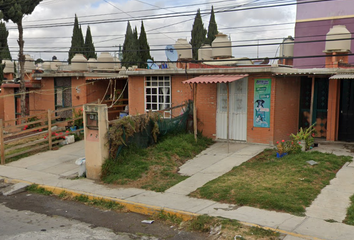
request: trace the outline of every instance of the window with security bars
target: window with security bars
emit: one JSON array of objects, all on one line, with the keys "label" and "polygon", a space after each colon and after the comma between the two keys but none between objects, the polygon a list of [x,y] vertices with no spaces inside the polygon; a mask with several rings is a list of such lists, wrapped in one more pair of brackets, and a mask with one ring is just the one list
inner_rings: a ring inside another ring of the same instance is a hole
[{"label": "window with security bars", "polygon": [[145,93],[146,111],[158,111],[170,108],[171,106],[171,95],[170,76],[146,76],[145,79]]}]

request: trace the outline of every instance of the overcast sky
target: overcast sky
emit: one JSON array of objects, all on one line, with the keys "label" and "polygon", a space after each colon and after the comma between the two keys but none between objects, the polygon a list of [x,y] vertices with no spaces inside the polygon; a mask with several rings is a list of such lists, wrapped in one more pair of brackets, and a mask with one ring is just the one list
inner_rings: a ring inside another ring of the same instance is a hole
[{"label": "overcast sky", "polygon": [[[233,56],[238,57],[275,57],[278,46],[257,47],[257,44],[282,42],[281,38],[290,35],[294,36],[294,26],[296,10],[296,5],[271,7],[255,9],[260,6],[278,5],[286,3],[294,3],[294,0],[187,0],[173,1],[153,0],[43,0],[31,15],[24,17],[24,24],[25,53],[31,55],[34,59],[41,58],[45,60],[50,60],[54,54],[60,61],[67,61],[71,40],[75,13],[77,15],[85,37],[88,24],[90,26],[95,46],[99,56],[101,51],[108,51],[113,55],[123,43],[127,24],[127,20],[131,20],[132,28],[136,26],[140,34],[141,19],[145,19],[144,23],[149,45],[151,49],[151,55],[157,60],[162,61],[167,60],[163,50],[167,44],[174,44],[178,38],[184,38],[190,41],[192,27],[195,15],[199,7],[203,15],[204,28],[208,28],[211,6],[214,5],[216,20],[219,31],[230,36],[233,46]],[[9,30],[9,45],[13,58],[17,58],[18,47],[16,40],[18,36],[17,27],[10,22],[5,24]],[[167,14],[173,15],[180,14],[176,17],[163,17]],[[249,47],[236,47],[247,44],[256,45]]]}]

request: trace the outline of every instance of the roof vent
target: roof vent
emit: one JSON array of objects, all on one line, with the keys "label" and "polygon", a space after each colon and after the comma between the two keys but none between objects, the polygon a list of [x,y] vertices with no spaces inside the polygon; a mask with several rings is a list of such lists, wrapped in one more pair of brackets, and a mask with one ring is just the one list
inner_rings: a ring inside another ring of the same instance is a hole
[{"label": "roof vent", "polygon": [[34,59],[29,55],[25,55],[25,62],[24,67],[26,72],[32,72],[36,67],[34,61]]},{"label": "roof vent", "polygon": [[349,52],[351,49],[351,34],[348,30],[344,25],[334,25],[327,34],[326,37],[325,52],[329,53],[330,52]]},{"label": "roof vent", "polygon": [[91,69],[96,69],[97,67],[97,60],[94,58],[90,58],[88,61],[88,68]]},{"label": "roof vent", "polygon": [[279,55],[279,57],[293,57],[294,55],[294,38],[291,36],[287,36],[289,37],[285,38],[280,46]]},{"label": "roof vent", "polygon": [[114,60],[111,54],[107,52],[102,52],[98,58],[97,63],[97,69],[114,69]]},{"label": "roof vent", "polygon": [[43,62],[42,66],[43,70],[48,70],[46,71],[51,70],[51,63],[49,62]]},{"label": "roof vent", "polygon": [[114,69],[121,69],[121,63],[119,59],[120,58],[114,57]]},{"label": "roof vent", "polygon": [[71,70],[74,71],[86,71],[88,70],[88,66],[87,59],[82,55],[84,54],[75,54],[71,61]]},{"label": "roof vent", "polygon": [[190,45],[186,39],[178,39],[175,44],[174,47],[176,50],[178,54],[178,59],[192,59],[192,48],[191,43]]},{"label": "roof vent", "polygon": [[207,45],[203,45],[199,50],[198,48],[198,60],[210,60],[214,59],[212,57],[212,49],[210,45],[206,44]]},{"label": "roof vent", "polygon": [[14,73],[14,64],[11,60],[7,59],[5,59],[1,62],[4,62],[2,63],[6,65],[5,66],[3,70],[3,73]]},{"label": "roof vent", "polygon": [[53,59],[51,63],[50,64],[50,68],[53,70],[57,70],[63,65],[62,62],[58,61],[60,60]]},{"label": "roof vent", "polygon": [[214,59],[221,58],[231,58],[232,56],[231,41],[228,37],[227,35],[221,33],[217,35],[214,41],[212,43],[212,56]]}]

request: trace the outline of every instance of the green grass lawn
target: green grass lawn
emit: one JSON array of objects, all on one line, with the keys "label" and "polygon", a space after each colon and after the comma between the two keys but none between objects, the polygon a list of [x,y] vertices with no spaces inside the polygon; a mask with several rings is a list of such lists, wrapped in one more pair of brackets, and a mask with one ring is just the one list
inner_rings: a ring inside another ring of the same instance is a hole
[{"label": "green grass lawn", "polygon": [[[276,158],[276,152],[272,149],[267,149],[262,153],[250,160],[235,168],[228,173],[208,183],[191,194],[191,196],[209,199],[220,202],[251,206],[266,209],[286,212],[298,215],[303,215],[306,207],[310,206],[311,203],[325,186],[328,185],[330,180],[334,178],[337,171],[347,162],[351,161],[351,157],[339,156],[312,151],[310,152],[302,152],[298,154],[291,154],[281,158]],[[318,162],[318,165],[312,166],[305,162],[311,160]]]},{"label": "green grass lawn", "polygon": [[354,195],[352,195],[350,199],[351,200],[351,204],[347,210],[347,214],[346,218],[343,222],[349,225],[354,225]]},{"label": "green grass lawn", "polygon": [[178,174],[178,168],[187,160],[192,158],[205,149],[212,143],[212,140],[204,137],[199,137],[196,143],[193,134],[182,133],[184,134],[170,135],[166,136],[157,144],[146,149],[143,149],[132,146],[125,148],[121,153],[117,159],[107,159],[102,167],[102,175],[101,179],[106,183],[111,183],[133,187],[142,188],[159,192],[162,192],[187,178]]}]

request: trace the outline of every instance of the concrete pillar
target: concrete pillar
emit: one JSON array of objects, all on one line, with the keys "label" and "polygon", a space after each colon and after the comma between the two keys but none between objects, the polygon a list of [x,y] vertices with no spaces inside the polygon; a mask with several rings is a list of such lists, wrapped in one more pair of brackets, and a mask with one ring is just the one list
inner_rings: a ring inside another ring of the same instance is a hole
[{"label": "concrete pillar", "polygon": [[338,138],[338,131],[339,111],[339,106],[340,98],[339,100],[340,94],[339,95],[340,89],[340,80],[336,79],[330,79],[329,82],[328,103],[327,124],[327,131],[326,140],[329,141],[336,141]]},{"label": "concrete pillar", "polygon": [[101,167],[105,160],[109,154],[108,145],[105,136],[108,130],[109,125],[108,120],[108,112],[107,105],[103,104],[85,104],[84,107],[84,130],[85,146],[86,168],[86,176],[87,178],[96,180],[100,179],[101,173]]}]

